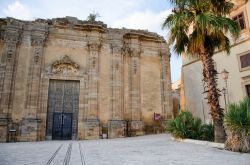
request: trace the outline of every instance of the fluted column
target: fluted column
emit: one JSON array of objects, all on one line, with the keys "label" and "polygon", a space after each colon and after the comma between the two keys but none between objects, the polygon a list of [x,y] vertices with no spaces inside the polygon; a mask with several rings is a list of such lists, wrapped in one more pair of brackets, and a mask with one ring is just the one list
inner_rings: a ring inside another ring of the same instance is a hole
[{"label": "fluted column", "polygon": [[15,71],[17,63],[17,58],[19,47],[18,45],[20,40],[20,34],[18,29],[13,29],[6,27],[6,30],[4,36],[4,53],[1,60],[0,77],[0,113],[1,117],[11,117],[11,113],[13,102],[14,89],[15,79]]}]

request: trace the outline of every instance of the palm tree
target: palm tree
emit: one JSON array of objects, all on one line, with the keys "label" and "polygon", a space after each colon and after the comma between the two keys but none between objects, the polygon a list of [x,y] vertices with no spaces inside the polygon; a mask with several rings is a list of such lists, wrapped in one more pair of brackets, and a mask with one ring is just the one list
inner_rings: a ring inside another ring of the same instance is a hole
[{"label": "palm tree", "polygon": [[232,10],[233,4],[229,2],[221,0],[169,0],[174,6],[172,13],[165,20],[163,24],[163,28],[169,28],[169,42],[174,45],[175,52],[179,55],[192,56],[200,59],[203,66],[203,79],[205,86],[205,93],[206,91],[209,106],[214,125],[215,141],[218,142],[224,142],[226,134],[223,125],[223,111],[219,104],[219,97],[220,95],[217,88],[217,72],[214,66],[213,54],[216,49],[220,50],[224,50],[228,53],[230,53],[230,40],[225,34],[229,32],[236,39],[239,34],[239,28],[236,22],[225,16]]}]

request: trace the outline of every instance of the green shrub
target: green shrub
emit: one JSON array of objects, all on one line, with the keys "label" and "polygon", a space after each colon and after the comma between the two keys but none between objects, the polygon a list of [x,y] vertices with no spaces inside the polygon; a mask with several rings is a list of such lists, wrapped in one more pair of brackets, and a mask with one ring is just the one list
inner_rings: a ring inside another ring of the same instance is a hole
[{"label": "green shrub", "polygon": [[198,118],[194,118],[192,114],[193,113],[191,113],[187,111],[183,111],[185,112],[181,112],[175,119],[170,120],[167,124],[167,131],[169,131],[174,137],[179,138],[186,138],[202,140],[207,140],[212,141],[214,137],[213,128],[213,126],[211,125],[203,125],[201,120]]},{"label": "green shrub", "polygon": [[209,123],[211,124],[204,124],[202,125],[201,134],[201,140],[210,141],[214,141],[214,128],[213,124]]},{"label": "green shrub", "polygon": [[244,101],[239,102],[239,104],[230,104],[228,107],[228,111],[225,115],[224,120],[224,125],[226,129],[227,135],[228,133],[227,139],[225,145],[226,149],[234,151],[243,152],[250,152],[250,98],[248,97],[243,100]]}]

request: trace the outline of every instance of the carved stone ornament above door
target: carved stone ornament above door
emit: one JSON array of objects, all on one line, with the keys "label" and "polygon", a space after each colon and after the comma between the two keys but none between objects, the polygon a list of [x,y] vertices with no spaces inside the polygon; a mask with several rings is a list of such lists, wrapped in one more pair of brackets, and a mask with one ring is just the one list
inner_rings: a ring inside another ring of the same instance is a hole
[{"label": "carved stone ornament above door", "polygon": [[57,74],[70,75],[70,74],[77,75],[79,72],[79,65],[72,61],[69,57],[70,56],[65,55],[61,60],[55,61],[52,65],[52,70],[51,70],[53,74]]}]

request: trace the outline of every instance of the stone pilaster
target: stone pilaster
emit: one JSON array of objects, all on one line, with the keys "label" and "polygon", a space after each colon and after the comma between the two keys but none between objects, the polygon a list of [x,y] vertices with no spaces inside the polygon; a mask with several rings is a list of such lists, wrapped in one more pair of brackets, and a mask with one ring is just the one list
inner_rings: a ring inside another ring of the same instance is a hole
[{"label": "stone pilaster", "polygon": [[13,104],[14,90],[16,74],[17,64],[19,51],[19,47],[21,38],[21,29],[22,25],[17,21],[13,20],[7,20],[7,26],[6,24],[4,28],[4,32],[2,33],[3,37],[4,47],[4,52],[1,60],[0,67],[0,121],[1,119],[0,126],[0,134],[2,134],[1,138],[0,136],[0,141],[6,141],[8,140],[9,130],[9,126],[11,126],[12,120],[12,110]]},{"label": "stone pilaster", "polygon": [[0,87],[1,94],[0,97],[0,114],[2,117],[6,117],[6,116],[11,114],[12,104],[12,100],[14,89],[13,91],[14,86],[15,74],[16,65],[17,65],[16,59],[18,55],[19,45],[18,45],[20,40],[19,29],[8,29],[8,27],[6,27],[6,29],[4,39],[4,54],[1,60],[1,64]]},{"label": "stone pilaster", "polygon": [[134,49],[130,51],[130,57],[129,66],[130,64],[129,70],[130,76],[129,74],[130,80],[130,89],[129,87],[130,95],[130,102],[131,116],[131,120],[141,120],[141,116],[140,101],[140,52],[141,54],[140,50]]},{"label": "stone pilaster", "polygon": [[123,61],[122,48],[112,43],[111,48],[111,55],[110,64],[111,62],[110,69],[110,90],[111,88],[110,95],[110,117],[108,129],[108,137],[111,138],[124,137],[125,135],[125,121],[123,121],[122,97],[123,85],[123,81],[122,77],[123,73]]},{"label": "stone pilaster", "polygon": [[122,106],[122,86],[123,88],[122,79],[122,69],[123,71],[122,63],[123,65],[122,58],[122,48],[118,47],[113,45],[111,49],[112,49],[111,56],[111,66],[110,64],[111,69],[110,74],[111,72],[110,79],[111,92],[110,95],[111,95],[110,99],[110,103],[111,119],[114,120],[121,120],[123,119]]},{"label": "stone pilaster", "polygon": [[161,88],[162,106],[162,113],[165,120],[169,119],[173,117],[173,112],[172,107],[173,109],[172,100],[172,96],[170,90],[171,92],[171,88],[170,65],[170,55],[171,57],[170,51],[167,45],[167,49],[162,49],[160,50],[161,62],[162,69],[161,70],[161,79],[162,77],[161,84]]},{"label": "stone pilaster", "polygon": [[88,79],[87,86],[86,90],[88,90],[88,92],[85,99],[87,100],[87,106],[85,106],[85,111],[84,115],[85,121],[84,120],[85,135],[85,139],[98,139],[99,137],[99,125],[100,127],[99,118],[99,106],[98,102],[99,82],[99,63],[100,65],[99,57],[101,49],[101,43],[98,41],[91,41],[93,42],[89,42],[87,46],[89,54],[88,55],[87,65],[88,71]]},{"label": "stone pilaster", "polygon": [[85,114],[85,118],[88,119],[98,119],[98,87],[99,79],[99,57],[101,46],[99,43],[89,43],[88,46],[89,55],[88,60],[88,73],[89,77],[88,78],[88,109],[86,113]]},{"label": "stone pilaster", "polygon": [[26,114],[27,112],[26,117],[31,118],[36,118],[37,111],[39,108],[39,93],[41,77],[41,74],[43,59],[44,46],[47,32],[46,30],[47,28],[48,27],[44,26],[44,31],[37,34],[34,30],[33,33],[31,37],[31,47],[32,45],[31,54],[31,58],[28,77],[28,85],[27,83],[28,88],[28,92],[26,102],[26,107],[27,109]]},{"label": "stone pilaster", "polygon": [[41,74],[42,70],[43,58],[44,46],[47,34],[47,26],[44,24],[34,24],[33,26],[32,24],[31,40],[30,40],[32,48],[31,49],[31,56],[29,66],[28,82],[27,87],[28,89],[26,99],[26,112],[21,124],[21,136],[20,141],[36,141],[38,138],[38,126],[40,122],[40,120],[38,116],[38,111],[40,108],[39,96],[40,96]]},{"label": "stone pilaster", "polygon": [[140,89],[140,61],[141,49],[139,48],[132,48],[134,49],[130,49],[129,54],[130,52],[129,67],[129,78],[130,82],[129,91],[130,104],[131,114],[131,119],[130,126],[131,134],[132,136],[143,135],[144,133],[143,128],[144,130],[144,124],[142,120],[141,111]]}]

